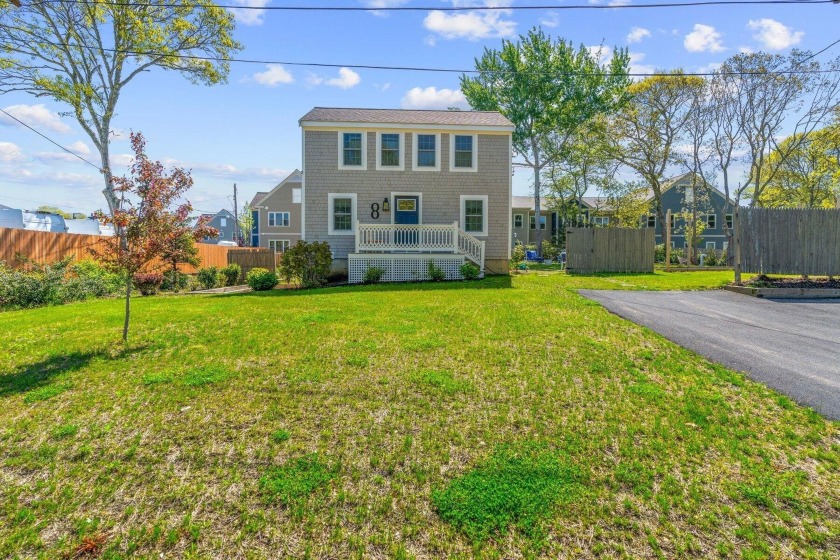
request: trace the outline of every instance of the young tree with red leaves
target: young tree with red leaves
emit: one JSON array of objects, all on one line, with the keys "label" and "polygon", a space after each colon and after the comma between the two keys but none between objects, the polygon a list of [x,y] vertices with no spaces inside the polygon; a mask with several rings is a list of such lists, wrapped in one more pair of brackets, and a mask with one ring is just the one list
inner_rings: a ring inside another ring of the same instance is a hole
[{"label": "young tree with red leaves", "polygon": [[207,225],[207,220],[202,220],[194,227],[190,226],[189,215],[193,208],[188,201],[177,203],[194,183],[189,172],[181,168],[176,168],[167,173],[161,163],[150,161],[145,152],[146,143],[141,133],[131,133],[130,138],[135,159],[130,171],[131,177],[113,178],[115,189],[120,198],[120,206],[111,214],[98,213],[99,220],[114,226],[116,235],[108,239],[101,250],[92,251],[95,257],[110,269],[126,276],[126,296],[123,341],[127,341],[130,318],[130,298],[134,274],[148,268],[155,260],[159,260],[177,240],[188,236],[195,240],[218,235],[217,231]]}]

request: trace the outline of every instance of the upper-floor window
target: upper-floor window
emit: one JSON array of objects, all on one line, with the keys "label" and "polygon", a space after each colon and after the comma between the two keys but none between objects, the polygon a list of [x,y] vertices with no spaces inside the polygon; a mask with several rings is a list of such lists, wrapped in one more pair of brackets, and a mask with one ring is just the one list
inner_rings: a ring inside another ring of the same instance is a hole
[{"label": "upper-floor window", "polygon": [[220,219],[220,226],[222,227],[226,227],[227,223],[227,219],[223,217],[221,218]]},{"label": "upper-floor window", "polygon": [[514,214],[514,228],[522,228],[524,219],[523,214]]},{"label": "upper-floor window", "polygon": [[464,231],[476,235],[487,235],[487,230],[488,216],[487,211],[488,197],[485,195],[461,195],[461,226]]},{"label": "upper-floor window", "polygon": [[716,229],[716,214],[711,213],[709,214],[701,214],[700,218],[706,225],[706,229]]},{"label": "upper-floor window", "polygon": [[414,157],[413,170],[439,170],[440,146],[440,138],[439,134],[420,134],[418,133],[414,135]]},{"label": "upper-floor window", "polygon": [[726,228],[730,230],[733,229],[733,215],[731,214],[726,214],[725,217],[726,224]]},{"label": "upper-floor window", "polygon": [[641,218],[641,222],[644,227],[655,228],[656,226],[657,218],[655,214],[650,214]]},{"label": "upper-floor window", "polygon": [[344,194],[330,193],[328,196],[328,209],[329,215],[328,230],[328,234],[332,235],[345,234],[351,234],[355,232],[356,210],[356,194]]},{"label": "upper-floor window", "polygon": [[290,212],[268,212],[268,225],[271,227],[288,227],[290,224]]},{"label": "upper-floor window", "polygon": [[292,191],[292,202],[295,203],[301,203],[301,188],[293,188]]},{"label": "upper-floor window", "polygon": [[453,134],[450,138],[450,171],[477,171],[476,160],[476,151],[477,135],[463,135]]},{"label": "upper-floor window", "polygon": [[[540,215],[540,229],[545,231],[547,222],[545,215]],[[536,216],[531,214],[530,219],[530,229],[535,231],[536,227]]]},{"label": "upper-floor window", "polygon": [[366,159],[366,134],[362,132],[341,132],[339,135],[339,167],[351,169],[366,169],[367,164]]},{"label": "upper-floor window", "polygon": [[402,170],[404,165],[404,160],[402,146],[402,133],[378,133],[377,138],[377,169]]}]

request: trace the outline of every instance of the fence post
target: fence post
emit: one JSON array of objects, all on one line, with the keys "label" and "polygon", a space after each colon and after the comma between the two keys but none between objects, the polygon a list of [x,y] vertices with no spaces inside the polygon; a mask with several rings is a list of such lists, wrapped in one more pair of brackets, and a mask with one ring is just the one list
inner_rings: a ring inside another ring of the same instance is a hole
[{"label": "fence post", "polygon": [[671,209],[668,209],[666,215],[666,222],[663,226],[665,231],[665,263],[666,271],[670,271],[671,236]]}]

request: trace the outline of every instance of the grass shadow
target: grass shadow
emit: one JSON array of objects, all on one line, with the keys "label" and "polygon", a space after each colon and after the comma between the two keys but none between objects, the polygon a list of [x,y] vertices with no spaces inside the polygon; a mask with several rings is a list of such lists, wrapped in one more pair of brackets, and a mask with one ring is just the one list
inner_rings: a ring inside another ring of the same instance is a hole
[{"label": "grass shadow", "polygon": [[512,281],[511,276],[498,275],[475,281],[421,282],[382,283],[369,285],[361,284],[350,284],[310,289],[296,289],[274,290],[259,292],[220,294],[213,296],[218,298],[239,297],[290,297],[322,294],[345,293],[349,291],[378,293],[383,292],[446,291],[469,290],[485,290],[508,289],[512,287]]},{"label": "grass shadow", "polygon": [[105,358],[112,359],[121,357],[144,350],[147,347],[143,346],[120,351],[115,354],[106,350],[97,350],[86,352],[75,351],[61,354],[55,354],[34,363],[23,364],[8,372],[0,372],[0,398],[9,395],[26,393],[49,385],[55,378],[70,372],[76,371],[86,366],[95,358]]}]

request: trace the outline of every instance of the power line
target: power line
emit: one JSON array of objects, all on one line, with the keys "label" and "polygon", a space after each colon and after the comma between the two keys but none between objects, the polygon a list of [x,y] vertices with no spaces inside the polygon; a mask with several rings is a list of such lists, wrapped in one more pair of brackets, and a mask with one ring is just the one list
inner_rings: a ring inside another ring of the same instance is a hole
[{"label": "power line", "polygon": [[[124,55],[208,61],[224,63],[234,63],[326,68],[349,68],[367,70],[402,71],[440,73],[475,74],[483,74],[492,72],[483,70],[425,67],[376,65],[370,64],[348,64],[290,61],[214,57],[210,56],[140,51],[57,43],[45,41],[45,43],[56,47],[95,50],[99,50]],[[724,75],[729,76],[764,75],[820,74],[839,72],[840,68],[796,70],[792,67],[787,70],[775,71],[760,71],[748,72],[742,71],[682,72],[678,75],[704,77]],[[559,77],[587,76],[591,74],[584,72],[522,72],[499,70],[499,74],[518,74],[549,75]],[[673,76],[674,72],[625,72],[620,75],[631,77],[666,77]]]},{"label": "power line", "polygon": [[[637,9],[740,5],[832,4],[835,0],[695,0],[687,2],[662,2],[643,4],[626,4],[620,5],[598,4],[545,5],[478,6],[396,6],[379,8],[359,6],[305,6],[301,5],[283,6],[243,6],[217,3],[214,7],[238,10],[330,12],[424,12],[508,11],[512,10],[527,11],[550,10],[550,11],[571,10]],[[169,2],[113,2],[106,0],[42,0],[34,4],[100,4],[119,7],[175,7],[184,8],[181,4]]]},{"label": "power line", "polygon": [[12,119],[20,124],[48,141],[67,153],[75,157],[93,167],[99,171],[104,172],[99,166],[86,159],[80,155],[66,148],[29,125],[14,116],[3,109],[0,109],[0,112],[4,113],[8,117]]}]

